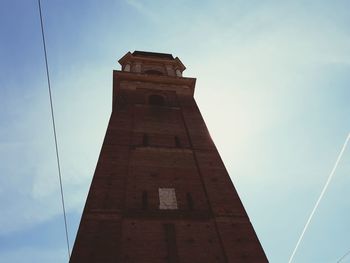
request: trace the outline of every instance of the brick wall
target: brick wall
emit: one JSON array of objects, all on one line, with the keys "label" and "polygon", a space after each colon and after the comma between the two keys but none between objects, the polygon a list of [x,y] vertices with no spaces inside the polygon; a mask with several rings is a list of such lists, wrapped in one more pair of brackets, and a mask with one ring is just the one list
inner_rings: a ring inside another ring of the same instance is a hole
[{"label": "brick wall", "polygon": [[[148,82],[128,81],[124,79],[116,85],[113,109],[83,214],[70,262],[155,262],[207,263],[220,262],[268,262],[247,215],[207,129],[199,110],[188,87]],[[159,188],[175,191],[177,209],[160,209]],[[152,94],[158,96],[155,101],[162,105],[149,105]]]}]

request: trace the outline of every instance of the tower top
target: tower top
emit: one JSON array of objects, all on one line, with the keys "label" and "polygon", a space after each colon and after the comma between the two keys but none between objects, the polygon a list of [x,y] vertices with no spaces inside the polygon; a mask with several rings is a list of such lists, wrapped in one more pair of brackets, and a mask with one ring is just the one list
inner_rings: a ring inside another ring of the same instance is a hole
[{"label": "tower top", "polygon": [[139,73],[143,73],[153,75],[161,75],[173,77],[182,77],[182,73],[186,68],[177,56],[174,58],[172,54],[151,52],[141,51],[134,51],[133,53],[129,52],[125,55],[118,61],[122,67],[122,71],[128,72]]},{"label": "tower top", "polygon": [[167,59],[173,60],[175,58],[171,55],[173,54],[161,53],[155,52],[139,51],[135,51],[131,54],[134,56],[149,57],[153,57]]}]

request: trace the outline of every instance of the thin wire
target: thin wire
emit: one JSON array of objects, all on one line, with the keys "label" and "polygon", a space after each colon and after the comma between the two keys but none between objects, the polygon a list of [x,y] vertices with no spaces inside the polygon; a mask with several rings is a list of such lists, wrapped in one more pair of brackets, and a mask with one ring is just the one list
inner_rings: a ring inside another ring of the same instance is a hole
[{"label": "thin wire", "polygon": [[288,263],[291,263],[298,248],[309,225],[318,206],[324,194],[327,189],[330,182],[333,176],[341,158],[345,150],[349,140],[350,140],[350,133],[349,133],[345,141],[331,172],[328,178],[314,207],[306,223],[300,236],[292,253],[289,259]]},{"label": "thin wire", "polygon": [[337,262],[338,263],[342,261],[344,260],[342,259],[345,259],[350,253],[350,251],[349,251],[343,255]]},{"label": "thin wire", "polygon": [[60,189],[62,206],[64,221],[65,230],[67,247],[68,254],[68,258],[70,258],[70,248],[69,244],[68,231],[66,213],[64,198],[62,180],[59,155],[57,139],[56,128],[54,114],[53,103],[51,89],[50,79],[49,75],[49,71],[47,55],[45,38],[43,22],[41,6],[41,2],[42,1],[38,0],[38,6],[40,17],[41,29],[43,46],[45,59],[46,71],[48,87],[50,103],[52,121],[54,138],[55,144],[56,154],[58,173]]}]

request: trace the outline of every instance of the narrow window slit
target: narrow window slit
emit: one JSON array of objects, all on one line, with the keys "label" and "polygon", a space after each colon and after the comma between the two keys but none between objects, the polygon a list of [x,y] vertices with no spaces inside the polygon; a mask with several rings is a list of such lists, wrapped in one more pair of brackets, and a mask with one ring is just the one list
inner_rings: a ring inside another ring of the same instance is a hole
[{"label": "narrow window slit", "polygon": [[167,263],[177,263],[178,261],[178,254],[177,249],[176,238],[175,225],[173,224],[165,224],[163,225],[165,234],[165,239],[167,250]]},{"label": "narrow window slit", "polygon": [[177,148],[181,148],[181,142],[178,136],[176,136],[174,137],[175,141],[175,145]]},{"label": "narrow window slit", "polygon": [[193,199],[191,193],[187,193],[186,195],[188,207],[190,211],[191,209],[191,211],[194,210],[194,204]]},{"label": "narrow window slit", "polygon": [[147,134],[144,134],[143,137],[143,146],[149,146],[149,138]]},{"label": "narrow window slit", "polygon": [[147,210],[148,208],[148,195],[147,191],[143,191],[142,196],[142,208],[143,210]]}]

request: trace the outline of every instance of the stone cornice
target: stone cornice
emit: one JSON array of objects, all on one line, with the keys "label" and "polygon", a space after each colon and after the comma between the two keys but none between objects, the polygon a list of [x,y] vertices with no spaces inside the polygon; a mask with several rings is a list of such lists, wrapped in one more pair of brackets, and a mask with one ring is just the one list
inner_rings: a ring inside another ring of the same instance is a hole
[{"label": "stone cornice", "polygon": [[120,84],[120,82],[124,81],[153,83],[160,84],[172,85],[184,87],[188,87],[190,94],[194,94],[195,85],[196,81],[196,78],[180,77],[175,77],[156,75],[150,75],[138,73],[120,71],[118,70],[114,70],[113,73],[113,87],[114,91],[118,91]]}]

